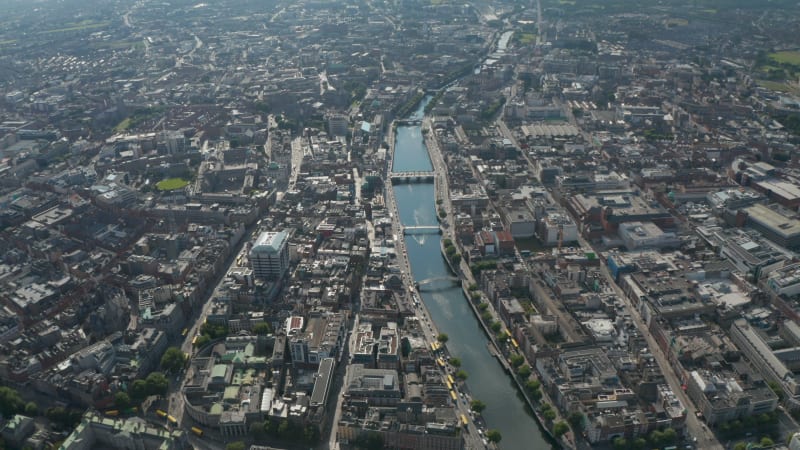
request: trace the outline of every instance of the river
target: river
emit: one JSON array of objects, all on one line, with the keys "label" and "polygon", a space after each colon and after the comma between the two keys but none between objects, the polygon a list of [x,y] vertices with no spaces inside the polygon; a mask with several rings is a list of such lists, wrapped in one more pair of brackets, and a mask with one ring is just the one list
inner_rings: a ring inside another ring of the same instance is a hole
[{"label": "river", "polygon": [[[448,347],[450,354],[461,359],[463,368],[468,374],[467,386],[473,398],[482,400],[488,406],[482,413],[488,427],[498,429],[503,437],[499,447],[506,449],[546,449],[551,447],[544,437],[535,420],[528,410],[514,384],[487,348],[488,339],[484,334],[461,289],[448,282],[441,282],[421,291],[421,297],[438,329],[449,336]],[[395,184],[394,190],[401,221],[405,225],[437,225],[434,188],[432,183],[414,184]],[[438,234],[404,236],[413,278],[419,280],[450,275],[449,269],[441,254]],[[432,166],[422,136],[420,126],[400,126],[396,131],[396,136],[393,171],[430,171]],[[424,108],[431,97],[427,97],[410,118],[415,119],[423,118]]]}]

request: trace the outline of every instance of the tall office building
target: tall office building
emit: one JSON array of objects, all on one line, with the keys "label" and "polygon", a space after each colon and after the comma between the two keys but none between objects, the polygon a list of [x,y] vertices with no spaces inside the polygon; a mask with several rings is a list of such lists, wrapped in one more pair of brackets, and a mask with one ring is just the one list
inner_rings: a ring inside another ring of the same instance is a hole
[{"label": "tall office building", "polygon": [[288,268],[289,263],[288,236],[286,231],[278,232],[262,232],[251,249],[249,255],[254,274],[258,278],[274,280],[279,279],[283,276]]},{"label": "tall office building", "polygon": [[346,136],[349,126],[349,119],[346,115],[340,114],[331,114],[327,116],[328,124],[328,131],[331,136]]}]

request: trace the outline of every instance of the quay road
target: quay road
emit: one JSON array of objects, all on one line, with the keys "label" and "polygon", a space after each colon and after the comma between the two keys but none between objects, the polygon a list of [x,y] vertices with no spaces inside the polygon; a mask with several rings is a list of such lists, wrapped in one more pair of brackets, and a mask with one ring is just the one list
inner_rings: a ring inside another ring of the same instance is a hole
[{"label": "quay road", "polygon": [[[452,205],[450,201],[447,166],[430,120],[427,116],[423,120],[422,127],[428,131],[425,135],[425,141],[435,173],[436,186],[435,190],[437,199],[441,198],[445,202],[440,206],[446,210],[446,222],[448,226],[443,228],[442,238],[449,238],[458,246],[453,230],[455,226]],[[465,258],[462,258],[458,266],[459,271],[458,275],[466,285],[478,285]],[[487,310],[492,314],[492,320],[503,324],[503,330],[510,332],[492,304],[487,301],[488,306]],[[489,341],[499,352],[501,365],[510,369],[501,348],[493,337]],[[572,448],[576,446],[571,436],[571,431],[563,437],[562,443],[568,448]],[[515,245],[516,256],[526,272],[531,272]],[[537,283],[536,287],[538,295],[552,303],[553,299],[542,290]],[[523,352],[515,352],[525,358],[525,363],[533,369],[534,365],[529,361]],[[554,404],[543,388],[543,401]],[[552,313],[560,315],[566,313],[551,305]],[[553,423],[562,420],[561,412],[556,409],[557,416]],[[534,378],[538,378],[534,370]],[[564,324],[571,323],[565,320]],[[574,333],[572,329],[570,335]]]},{"label": "quay road", "polygon": [[[405,286],[414,287],[414,282],[403,233],[401,219],[394,194],[394,188],[391,182],[386,182],[385,187],[385,205],[392,218],[392,232],[394,236],[395,248],[397,255],[396,262],[399,266]],[[423,333],[423,338],[427,346],[436,341],[436,337],[439,333],[431,317],[424,301],[420,298],[419,306],[414,308],[415,314]],[[484,448],[481,436],[473,420],[469,420],[466,433],[464,435],[466,449],[477,449]],[[458,395],[455,404],[457,414],[470,418],[469,401],[467,396]],[[394,160],[395,141],[393,131],[390,140],[390,154]],[[436,171],[444,176],[435,176],[437,181],[443,178],[446,179],[446,172]],[[444,376],[453,372],[448,364]],[[374,233],[371,237],[371,242],[374,242]]]}]

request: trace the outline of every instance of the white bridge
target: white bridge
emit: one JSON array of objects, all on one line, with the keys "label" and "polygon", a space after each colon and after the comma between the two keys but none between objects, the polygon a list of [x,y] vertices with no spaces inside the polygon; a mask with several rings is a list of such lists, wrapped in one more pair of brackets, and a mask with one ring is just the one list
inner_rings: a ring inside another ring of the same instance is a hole
[{"label": "white bridge", "polygon": [[404,235],[423,234],[441,234],[441,229],[438,225],[426,226],[421,225],[419,226],[403,226],[402,229]]}]

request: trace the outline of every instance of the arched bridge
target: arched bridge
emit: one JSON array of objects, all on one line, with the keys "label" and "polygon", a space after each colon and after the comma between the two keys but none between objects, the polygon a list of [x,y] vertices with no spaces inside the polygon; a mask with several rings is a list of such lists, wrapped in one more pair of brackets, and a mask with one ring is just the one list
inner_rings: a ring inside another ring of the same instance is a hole
[{"label": "arched bridge", "polygon": [[421,125],[422,121],[418,119],[402,119],[398,120],[395,120],[395,123],[400,126],[410,126]]},{"label": "arched bridge", "polygon": [[454,283],[460,283],[460,278],[453,276],[441,276],[437,277],[431,277],[426,279],[420,280],[415,283],[415,287],[420,291],[425,290],[438,290],[432,285],[442,282],[448,281]]},{"label": "arched bridge", "polygon": [[404,235],[427,234],[441,234],[442,232],[441,227],[432,225],[430,226],[403,226],[402,229]]},{"label": "arched bridge", "polygon": [[408,171],[406,172],[393,172],[389,174],[390,178],[393,183],[420,183],[433,182],[435,177],[434,171]]}]

